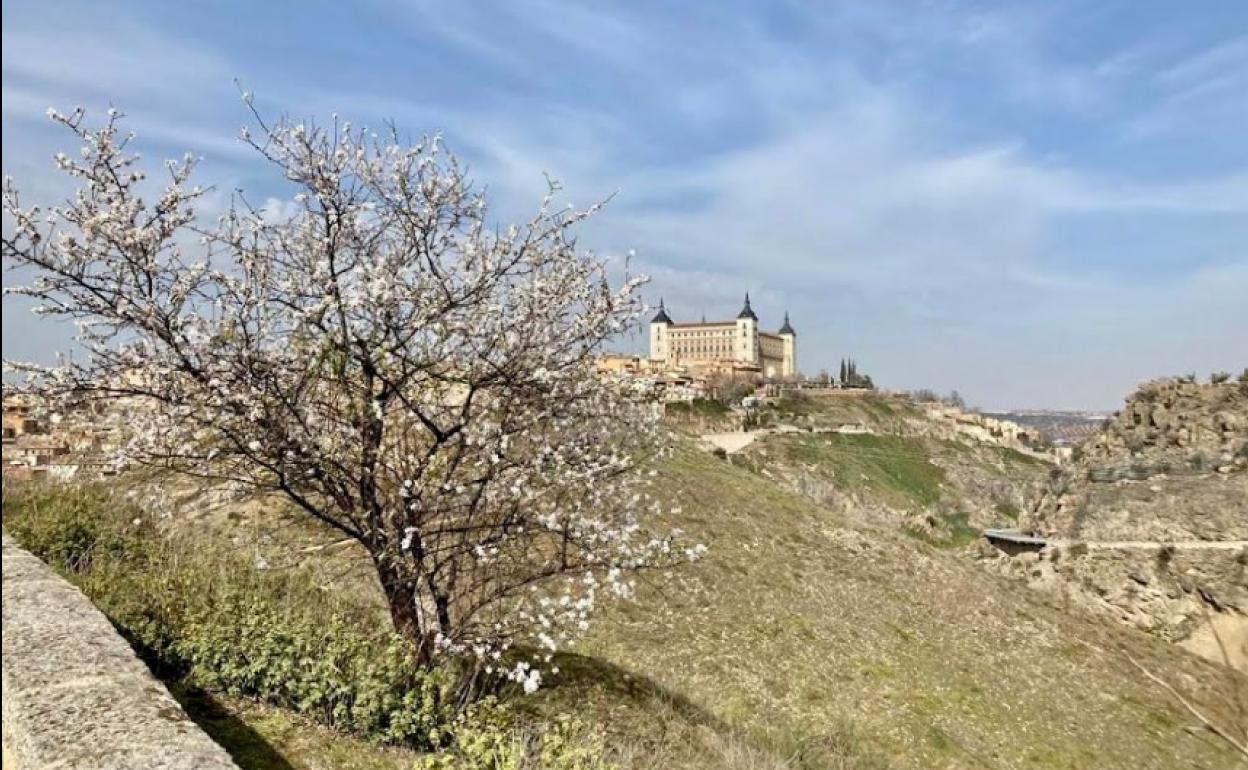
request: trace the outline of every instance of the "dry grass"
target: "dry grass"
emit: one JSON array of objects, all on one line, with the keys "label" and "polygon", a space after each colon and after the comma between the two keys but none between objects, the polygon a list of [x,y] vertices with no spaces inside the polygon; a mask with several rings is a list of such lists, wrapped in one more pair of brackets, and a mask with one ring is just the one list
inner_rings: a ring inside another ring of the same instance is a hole
[{"label": "dry grass", "polygon": [[[1180,707],[1139,677],[1116,650],[1127,649],[1183,688],[1186,696],[1216,711],[1234,687],[1248,687],[1248,681],[1145,636],[1063,613],[1010,584],[983,574],[972,565],[898,535],[840,519],[740,468],[692,450],[679,453],[660,477],[663,492],[682,506],[679,523],[712,546],[707,560],[643,591],[639,604],[618,606],[583,648],[598,669],[590,675],[574,672],[543,696],[552,710],[574,705],[597,715],[622,744],[647,746],[637,767],[754,767],[1059,768],[1230,768],[1231,755],[1198,730],[1194,732]],[[634,695],[621,698],[620,682]]]},{"label": "dry grass", "polygon": [[[669,518],[712,548],[705,561],[640,587],[638,602],[612,607],[577,653],[562,656],[560,677],[524,705],[537,719],[573,712],[607,730],[613,760],[624,770],[718,768],[729,770],[878,770],[882,768],[1132,768],[1234,768],[1234,755],[1195,725],[1181,707],[1139,675],[1119,651],[1126,650],[1207,713],[1223,716],[1235,688],[1248,688],[1248,680],[1144,635],[1066,613],[958,558],[892,531],[836,515],[740,467],[684,446],[661,471],[658,491],[682,510]],[[354,744],[279,712],[237,701],[221,706],[287,762],[253,767],[385,769],[404,766],[412,754],[350,749]],[[214,515],[221,534],[242,535],[246,547],[271,560],[316,561],[328,591],[375,592],[348,548],[306,550],[333,539],[293,520],[275,526]]]}]

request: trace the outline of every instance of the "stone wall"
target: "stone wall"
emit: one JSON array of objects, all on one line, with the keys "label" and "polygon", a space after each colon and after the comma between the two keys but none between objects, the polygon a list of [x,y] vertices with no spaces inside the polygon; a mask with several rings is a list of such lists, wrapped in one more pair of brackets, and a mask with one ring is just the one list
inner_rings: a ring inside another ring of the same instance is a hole
[{"label": "stone wall", "polygon": [[228,754],[191,721],[162,684],[155,679],[101,612],[80,592],[55,574],[48,566],[3,535],[3,733],[5,770],[55,769],[60,770],[238,770]]}]

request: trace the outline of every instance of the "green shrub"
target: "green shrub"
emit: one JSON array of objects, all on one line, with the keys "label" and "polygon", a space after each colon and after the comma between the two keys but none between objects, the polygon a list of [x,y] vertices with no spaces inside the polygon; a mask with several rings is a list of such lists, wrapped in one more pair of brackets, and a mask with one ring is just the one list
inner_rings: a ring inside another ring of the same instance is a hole
[{"label": "green shrub", "polygon": [[915,526],[905,526],[903,531],[915,538],[939,548],[961,548],[979,539],[982,533],[978,528],[972,527],[969,523],[969,515],[964,512],[946,512],[938,514],[929,514],[926,518],[930,531]]},{"label": "green shrub", "polygon": [[[450,744],[458,715],[455,672],[447,670],[426,671],[415,663],[409,643],[355,608],[329,600],[306,574],[261,572],[236,554],[200,544],[180,543],[143,524],[134,507],[96,490],[62,491],[52,487],[33,486],[4,497],[4,525],[13,537],[84,591],[157,672],[166,678],[188,678],[192,683],[232,695],[252,697],[297,711],[325,724],[380,742],[435,748]],[[502,711],[491,698],[474,706],[477,712]]]},{"label": "green shrub", "polygon": [[1018,505],[1012,501],[998,501],[994,507],[996,514],[1010,523],[1017,523],[1021,511]]},{"label": "green shrub", "polygon": [[565,716],[549,725],[519,726],[513,711],[491,694],[460,707],[457,672],[445,668],[426,671],[415,663],[411,643],[391,631],[375,612],[331,599],[306,573],[258,570],[234,552],[164,536],[138,514],[134,504],[98,490],[29,485],[4,492],[4,526],[11,535],[86,593],[161,677],[212,691],[261,700],[303,714],[321,723],[378,742],[444,750],[422,756],[418,767],[430,770],[607,770],[602,735]]},{"label": "green shrub", "polygon": [[[13,522],[5,515],[5,524],[26,547],[59,572],[79,573],[87,571],[98,554],[103,558],[123,556],[127,548],[134,548],[136,544],[103,525],[95,511],[104,501],[96,494],[81,494],[59,498],[36,496],[24,501],[29,510],[29,515]],[[6,494],[6,513],[10,503]]]},{"label": "green shrub", "polygon": [[451,750],[423,758],[417,766],[418,770],[610,770],[614,767],[605,758],[605,744],[603,735],[578,719],[564,716],[540,730],[525,730],[506,722],[476,718],[462,720],[458,727],[456,744]]},{"label": "green shrub", "polygon": [[339,614],[320,619],[291,611],[269,596],[228,588],[214,592],[211,607],[196,605],[174,647],[174,654],[187,666],[197,684],[233,695],[257,697],[344,730],[384,742],[436,747],[444,745],[450,737],[449,723],[455,718],[455,679],[446,670],[424,671],[415,663],[410,643],[394,634],[361,634],[358,626]]}]

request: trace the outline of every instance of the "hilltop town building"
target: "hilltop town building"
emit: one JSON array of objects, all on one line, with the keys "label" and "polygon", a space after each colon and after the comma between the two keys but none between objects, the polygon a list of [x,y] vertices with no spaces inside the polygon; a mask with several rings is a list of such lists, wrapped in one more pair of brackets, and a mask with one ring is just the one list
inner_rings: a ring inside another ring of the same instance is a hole
[{"label": "hilltop town building", "polygon": [[762,331],[747,294],[743,308],[735,320],[694,323],[675,323],[668,314],[662,301],[657,313],[650,323],[650,360],[656,364],[671,368],[680,367],[710,371],[738,371],[757,372],[767,377],[787,377],[797,374],[796,334],[786,312],[784,324],[776,333]]}]

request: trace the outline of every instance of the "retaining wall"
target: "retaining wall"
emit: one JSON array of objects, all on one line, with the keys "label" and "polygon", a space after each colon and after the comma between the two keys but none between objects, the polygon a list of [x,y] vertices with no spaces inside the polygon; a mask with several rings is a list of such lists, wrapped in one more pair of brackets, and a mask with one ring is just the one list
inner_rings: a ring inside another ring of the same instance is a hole
[{"label": "retaining wall", "polygon": [[155,679],[105,617],[82,593],[62,579],[40,560],[16,545],[7,534],[3,534],[3,653],[2,657],[4,770],[239,770],[227,753],[190,720],[164,686]]}]

